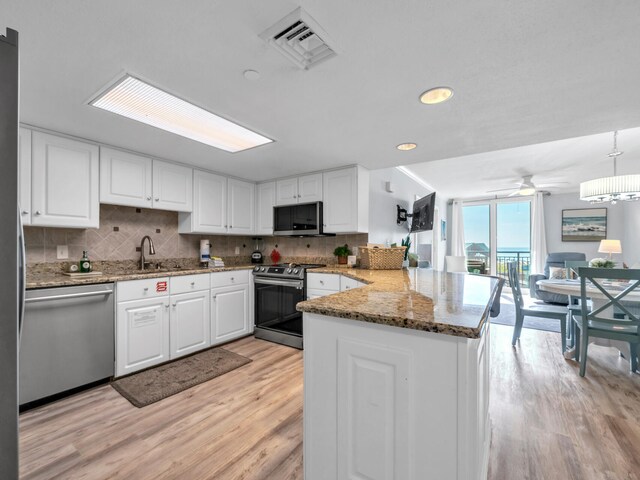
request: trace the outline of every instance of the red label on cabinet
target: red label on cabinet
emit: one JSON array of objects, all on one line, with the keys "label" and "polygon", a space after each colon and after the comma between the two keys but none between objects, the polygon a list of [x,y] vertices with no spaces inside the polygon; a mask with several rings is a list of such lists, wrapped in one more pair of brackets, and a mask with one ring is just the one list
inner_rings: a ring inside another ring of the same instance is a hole
[{"label": "red label on cabinet", "polygon": [[166,292],[167,290],[167,282],[165,281],[161,281],[156,283],[156,292]]}]

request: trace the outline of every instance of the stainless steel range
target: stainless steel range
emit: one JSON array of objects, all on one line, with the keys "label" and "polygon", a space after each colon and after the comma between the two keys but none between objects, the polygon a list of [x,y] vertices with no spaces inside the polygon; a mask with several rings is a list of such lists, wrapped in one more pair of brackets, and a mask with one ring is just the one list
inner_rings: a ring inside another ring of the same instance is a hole
[{"label": "stainless steel range", "polygon": [[271,266],[256,266],[253,271],[255,288],[255,337],[302,349],[303,341],[302,313],[295,310],[297,303],[306,300],[306,269],[316,268],[324,266],[315,264],[279,264]]}]

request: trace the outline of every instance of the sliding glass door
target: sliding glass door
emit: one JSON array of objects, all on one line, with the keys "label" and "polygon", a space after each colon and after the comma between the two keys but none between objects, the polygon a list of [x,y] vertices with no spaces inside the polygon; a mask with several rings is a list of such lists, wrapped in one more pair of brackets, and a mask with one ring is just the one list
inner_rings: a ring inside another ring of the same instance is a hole
[{"label": "sliding glass door", "polygon": [[466,203],[463,209],[465,242],[467,258],[470,269],[477,270],[484,261],[487,273],[507,278],[507,263],[512,262],[517,262],[522,285],[528,285],[528,279],[531,259],[530,244],[530,227],[531,223],[529,199],[516,198]]},{"label": "sliding glass door", "polygon": [[[463,207],[465,247],[468,264],[478,266],[477,270],[491,271],[492,262],[491,247],[493,243],[491,237],[491,218],[490,211],[491,209],[489,204],[474,204]],[[484,262],[484,269],[481,267]]]},{"label": "sliding glass door", "polygon": [[518,266],[518,271],[521,285],[528,286],[528,279],[530,271],[531,254],[530,243],[531,236],[530,231],[531,220],[530,215],[530,201],[512,201],[496,203],[496,273],[501,276],[507,278],[507,263],[516,262]]}]

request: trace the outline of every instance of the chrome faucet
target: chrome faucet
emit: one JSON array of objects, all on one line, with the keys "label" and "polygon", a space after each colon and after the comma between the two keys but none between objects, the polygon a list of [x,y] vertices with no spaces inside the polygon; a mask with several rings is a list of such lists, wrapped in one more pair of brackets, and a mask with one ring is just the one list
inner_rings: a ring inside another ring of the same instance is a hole
[{"label": "chrome faucet", "polygon": [[149,244],[149,255],[155,255],[155,250],[154,246],[153,241],[150,236],[146,235],[142,238],[140,246],[140,268],[141,270],[145,270],[145,266],[151,262],[145,262],[144,247],[144,243],[148,238]]}]

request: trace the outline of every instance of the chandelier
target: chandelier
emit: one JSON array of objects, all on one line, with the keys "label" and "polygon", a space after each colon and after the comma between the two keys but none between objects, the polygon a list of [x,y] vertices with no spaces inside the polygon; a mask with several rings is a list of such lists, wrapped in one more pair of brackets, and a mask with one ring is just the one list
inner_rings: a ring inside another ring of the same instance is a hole
[{"label": "chandelier", "polygon": [[619,201],[635,201],[640,200],[640,174],[626,175],[617,176],[617,157],[625,153],[617,150],[617,137],[618,131],[614,131],[613,151],[608,154],[608,157],[613,158],[614,166],[613,176],[600,178],[580,183],[580,199],[595,204],[609,202],[614,205]]}]

